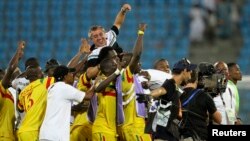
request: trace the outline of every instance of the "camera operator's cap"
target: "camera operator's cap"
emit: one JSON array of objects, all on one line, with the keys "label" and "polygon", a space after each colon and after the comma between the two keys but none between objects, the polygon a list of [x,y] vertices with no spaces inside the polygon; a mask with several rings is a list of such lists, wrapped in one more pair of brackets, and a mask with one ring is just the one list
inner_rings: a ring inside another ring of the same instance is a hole
[{"label": "camera operator's cap", "polygon": [[198,66],[199,73],[202,75],[211,75],[215,73],[216,73],[215,67],[210,63],[206,62],[201,62]]},{"label": "camera operator's cap", "polygon": [[197,66],[198,65],[192,64],[191,63],[188,59],[184,58],[182,59],[175,64],[174,63],[173,70],[185,70],[183,69],[191,70],[195,70]]},{"label": "camera operator's cap", "polygon": [[46,62],[45,71],[43,72],[47,73],[49,69],[53,68],[57,68],[55,67],[59,66],[59,64],[57,60],[55,59],[51,59]]},{"label": "camera operator's cap", "polygon": [[60,66],[57,66],[53,74],[54,77],[56,81],[62,81],[65,75],[66,75],[70,72],[74,72],[77,70],[74,68],[69,68],[63,65],[58,65]]}]

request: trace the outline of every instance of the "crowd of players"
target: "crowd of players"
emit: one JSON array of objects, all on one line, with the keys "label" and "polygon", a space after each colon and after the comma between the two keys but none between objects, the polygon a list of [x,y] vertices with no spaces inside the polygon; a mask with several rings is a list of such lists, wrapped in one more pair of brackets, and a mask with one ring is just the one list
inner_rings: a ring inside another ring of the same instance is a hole
[{"label": "crowd of players", "polygon": [[242,124],[238,116],[239,110],[239,96],[236,84],[241,78],[241,74],[239,66],[235,63],[227,63],[219,61],[213,65],[209,65],[208,69],[211,69],[226,76],[227,87],[224,93],[218,93],[214,98],[198,87],[199,83],[198,73],[202,65],[191,64],[189,60],[185,58],[181,59],[175,63],[172,69],[169,68],[168,60],[162,59],[156,60],[153,69],[142,69],[140,57],[143,52],[143,35],[147,33],[147,26],[144,22],[138,25],[137,38],[134,46],[131,52],[125,52],[119,45],[116,40],[127,13],[132,7],[128,4],[124,4],[116,17],[113,25],[107,33],[102,26],[94,26],[90,28],[88,35],[93,44],[89,44],[87,39],[83,39],[79,49],[75,56],[68,62],[67,66],[61,64],[55,59],[50,59],[46,64],[45,70],[41,68],[38,60],[34,56],[25,61],[25,71],[21,72],[18,68],[18,63],[25,52],[25,42],[20,40],[16,51],[9,64],[6,71],[1,71],[0,84],[0,140],[7,141],[19,140],[20,141],[35,141],[39,140],[44,141],[87,141],[91,140],[96,141],[114,141],[119,140],[123,141],[178,140],[207,140],[207,131],[206,129],[208,124]]}]

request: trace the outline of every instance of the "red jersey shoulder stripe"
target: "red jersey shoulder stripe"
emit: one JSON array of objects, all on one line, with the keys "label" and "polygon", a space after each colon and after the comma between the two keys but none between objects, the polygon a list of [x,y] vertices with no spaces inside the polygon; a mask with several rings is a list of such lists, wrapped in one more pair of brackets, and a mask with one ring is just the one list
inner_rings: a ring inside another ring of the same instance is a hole
[{"label": "red jersey shoulder stripe", "polygon": [[103,92],[103,95],[106,96],[111,96],[116,97],[116,93],[114,92]]},{"label": "red jersey shoulder stripe", "polygon": [[128,70],[127,68],[126,71],[126,76],[127,80],[129,83],[133,83],[133,76],[129,77]]},{"label": "red jersey shoulder stripe", "polygon": [[1,96],[4,98],[10,99],[14,104],[14,99],[11,94],[6,93],[8,94],[2,93],[4,92],[0,89]]},{"label": "red jersey shoulder stripe", "polygon": [[53,77],[48,77],[48,79],[46,83],[46,88],[47,90],[50,85],[52,78]]}]

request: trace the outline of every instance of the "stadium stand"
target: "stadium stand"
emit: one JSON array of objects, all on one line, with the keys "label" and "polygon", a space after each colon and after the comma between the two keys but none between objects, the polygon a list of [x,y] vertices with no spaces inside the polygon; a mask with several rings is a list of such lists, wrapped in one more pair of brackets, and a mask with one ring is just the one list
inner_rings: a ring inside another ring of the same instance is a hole
[{"label": "stadium stand", "polygon": [[[20,39],[23,39],[27,41],[29,45],[32,45],[32,50],[26,51],[25,58],[32,56],[38,56],[42,66],[43,66],[48,58],[54,56],[62,62],[67,62],[68,55],[72,56],[74,53],[63,53],[61,51],[68,52],[77,50],[79,42],[75,43],[71,42],[83,37],[87,37],[87,32],[89,27],[95,24],[101,25],[108,29],[112,26],[115,15],[119,7],[124,2],[119,0],[110,2],[105,0],[97,1],[89,1],[83,2],[79,0],[67,1],[68,0],[54,1],[50,1],[46,0],[42,1],[33,1],[29,0],[24,2],[14,1],[0,1],[0,5],[3,9],[5,13],[1,13],[1,18],[6,20],[0,23],[0,29],[2,32],[0,40],[9,46],[10,46],[10,42],[15,42]],[[181,4],[180,0],[158,1],[140,1],[128,0],[127,2],[131,4],[133,8],[132,12],[127,17],[118,39],[119,44],[127,50],[130,50],[136,36],[135,30],[138,23],[143,22],[147,23],[149,27],[147,32],[145,35],[145,48],[143,56],[144,64],[143,62],[143,67],[148,68],[152,66],[153,61],[160,57],[168,59],[170,64],[179,58],[188,56],[188,45],[187,34],[183,32],[184,19],[185,17],[181,14],[191,7],[191,1],[183,1]],[[7,55],[1,56],[5,60],[10,60],[8,57],[14,48],[14,47],[7,49]],[[160,56],[153,53],[145,53],[160,48],[162,52]],[[1,67],[5,67],[6,62],[1,63]],[[178,42],[178,45],[168,42]],[[60,49],[60,54],[54,50]],[[98,7],[98,10],[91,10],[94,8]],[[168,49],[174,50],[172,54]],[[8,7],[3,7],[6,3]],[[18,7],[21,7],[19,12]]]}]

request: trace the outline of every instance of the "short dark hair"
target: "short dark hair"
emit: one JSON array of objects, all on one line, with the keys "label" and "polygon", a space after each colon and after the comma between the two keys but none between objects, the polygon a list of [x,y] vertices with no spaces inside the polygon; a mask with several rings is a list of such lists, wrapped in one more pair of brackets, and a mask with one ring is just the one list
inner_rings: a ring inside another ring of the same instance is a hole
[{"label": "short dark hair", "polygon": [[31,66],[34,67],[39,67],[40,65],[40,64],[37,58],[33,57],[28,58],[25,62],[25,69],[26,71],[27,67]]},{"label": "short dark hair", "polygon": [[46,62],[45,69],[45,71],[43,72],[47,73],[49,69],[53,68],[57,68],[55,67],[59,66],[59,64],[57,60],[53,58],[49,60]]},{"label": "short dark hair", "polygon": [[33,81],[37,79],[39,79],[40,75],[39,77],[39,72],[36,70],[40,69],[40,66],[31,65],[27,66],[27,67],[25,71],[26,78],[31,81]]},{"label": "short dark hair", "polygon": [[54,72],[53,75],[56,81],[56,82],[61,81],[63,81],[65,75],[66,75],[70,72],[75,72],[75,69],[73,68],[69,68],[63,65],[60,65],[56,67]]},{"label": "short dark hair", "polygon": [[227,63],[228,68],[229,70],[233,68],[232,67],[236,66],[238,64],[234,62],[229,62],[231,63]]},{"label": "short dark hair", "polygon": [[99,54],[98,57],[98,64],[104,59],[108,57],[110,51],[115,51],[112,47],[108,46],[106,47],[105,47],[101,49]]},{"label": "short dark hair", "polygon": [[105,75],[111,75],[108,73],[114,73],[110,71],[112,71],[111,68],[112,70],[112,65],[114,62],[114,60],[109,58],[107,58],[103,59],[100,63],[100,68],[101,72]]},{"label": "short dark hair", "polygon": [[156,69],[156,67],[160,62],[164,62],[168,60],[165,60],[167,59],[161,58],[157,60],[156,60],[153,65],[154,69]]}]

